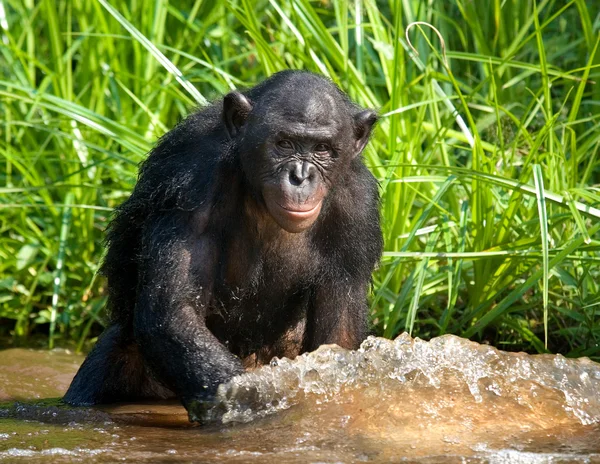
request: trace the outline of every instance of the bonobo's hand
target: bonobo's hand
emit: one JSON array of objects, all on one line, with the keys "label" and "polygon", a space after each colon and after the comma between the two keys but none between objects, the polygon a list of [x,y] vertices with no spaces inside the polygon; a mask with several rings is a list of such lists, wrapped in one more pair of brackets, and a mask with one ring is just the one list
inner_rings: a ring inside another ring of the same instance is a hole
[{"label": "bonobo's hand", "polygon": [[199,424],[205,424],[216,419],[218,414],[216,410],[217,402],[214,398],[207,399],[195,398],[187,400],[183,400],[183,403],[188,412],[189,421],[198,423]]}]

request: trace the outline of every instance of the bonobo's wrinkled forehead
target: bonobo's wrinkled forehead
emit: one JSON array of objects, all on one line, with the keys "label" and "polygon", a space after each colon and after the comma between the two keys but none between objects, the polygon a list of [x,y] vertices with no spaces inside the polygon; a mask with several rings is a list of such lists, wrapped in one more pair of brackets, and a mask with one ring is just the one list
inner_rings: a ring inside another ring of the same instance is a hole
[{"label": "bonobo's wrinkled forehead", "polygon": [[321,76],[303,72],[289,72],[284,71],[275,75],[250,91],[248,95],[254,105],[252,115],[255,123],[265,124],[274,129],[284,125],[293,129],[304,130],[327,131],[335,134],[351,123],[354,108],[346,96],[329,80]]}]

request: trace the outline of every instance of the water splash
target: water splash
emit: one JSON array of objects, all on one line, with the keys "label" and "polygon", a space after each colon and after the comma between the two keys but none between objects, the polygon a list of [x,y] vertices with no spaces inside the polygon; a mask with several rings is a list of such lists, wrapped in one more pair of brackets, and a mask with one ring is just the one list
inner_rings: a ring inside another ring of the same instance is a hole
[{"label": "water splash", "polygon": [[74,408],[60,404],[55,400],[27,400],[63,393],[82,359],[61,352],[35,352],[18,349],[4,351],[0,369],[0,399],[20,399],[0,406],[0,461],[39,462],[112,462],[126,460],[133,462],[276,462],[292,464],[310,462],[382,462],[527,464],[600,462],[600,409],[599,402],[600,366],[586,359],[572,360],[553,355],[532,356],[522,353],[507,353],[452,336],[436,338],[427,342],[404,335],[393,341],[370,337],[356,352],[329,345],[293,360],[275,359],[272,364],[240,376],[220,387],[212,424],[192,428],[185,411],[178,403],[154,403],[109,405],[98,408]]},{"label": "water splash", "polygon": [[[404,334],[392,341],[370,336],[357,351],[350,351],[334,346],[325,346],[295,359],[274,359],[270,365],[239,376],[218,388],[218,403],[213,412],[223,422],[247,422],[281,411],[308,400],[316,404],[333,403],[363,402],[372,408],[397,402],[400,398],[418,401],[431,396],[433,401],[422,401],[429,416],[444,416],[444,409],[469,408],[503,411],[518,411],[518,415],[532,415],[553,423],[574,418],[584,425],[597,423],[600,419],[600,365],[587,359],[567,359],[559,355],[532,355],[505,352],[450,335],[435,338],[428,342]],[[472,401],[457,395],[464,387],[468,389]]]}]

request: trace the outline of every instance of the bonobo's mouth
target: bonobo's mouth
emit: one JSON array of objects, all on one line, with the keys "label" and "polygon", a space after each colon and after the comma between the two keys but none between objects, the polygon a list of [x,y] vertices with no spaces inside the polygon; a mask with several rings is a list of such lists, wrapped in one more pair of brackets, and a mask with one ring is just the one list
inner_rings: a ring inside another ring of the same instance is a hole
[{"label": "bonobo's mouth", "polygon": [[314,202],[301,205],[294,204],[293,206],[288,204],[282,205],[275,199],[265,194],[265,203],[270,214],[280,227],[289,232],[294,233],[299,233],[311,227],[318,217],[320,213],[322,205],[322,199],[315,204]]},{"label": "bonobo's mouth", "polygon": [[292,219],[303,220],[310,218],[314,215],[318,215],[320,211],[321,206],[322,202],[318,202],[315,206],[311,208],[310,205],[306,208],[298,207],[287,207],[280,204],[276,202],[279,207],[283,210],[286,215]]}]

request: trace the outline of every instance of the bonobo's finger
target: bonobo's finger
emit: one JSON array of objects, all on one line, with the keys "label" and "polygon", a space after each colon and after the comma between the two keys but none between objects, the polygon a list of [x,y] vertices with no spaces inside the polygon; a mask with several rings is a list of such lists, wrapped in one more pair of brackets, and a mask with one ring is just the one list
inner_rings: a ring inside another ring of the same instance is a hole
[{"label": "bonobo's finger", "polygon": [[216,420],[217,416],[215,409],[216,405],[216,401],[197,399],[193,399],[183,403],[188,412],[189,422],[196,423],[203,425]]}]

